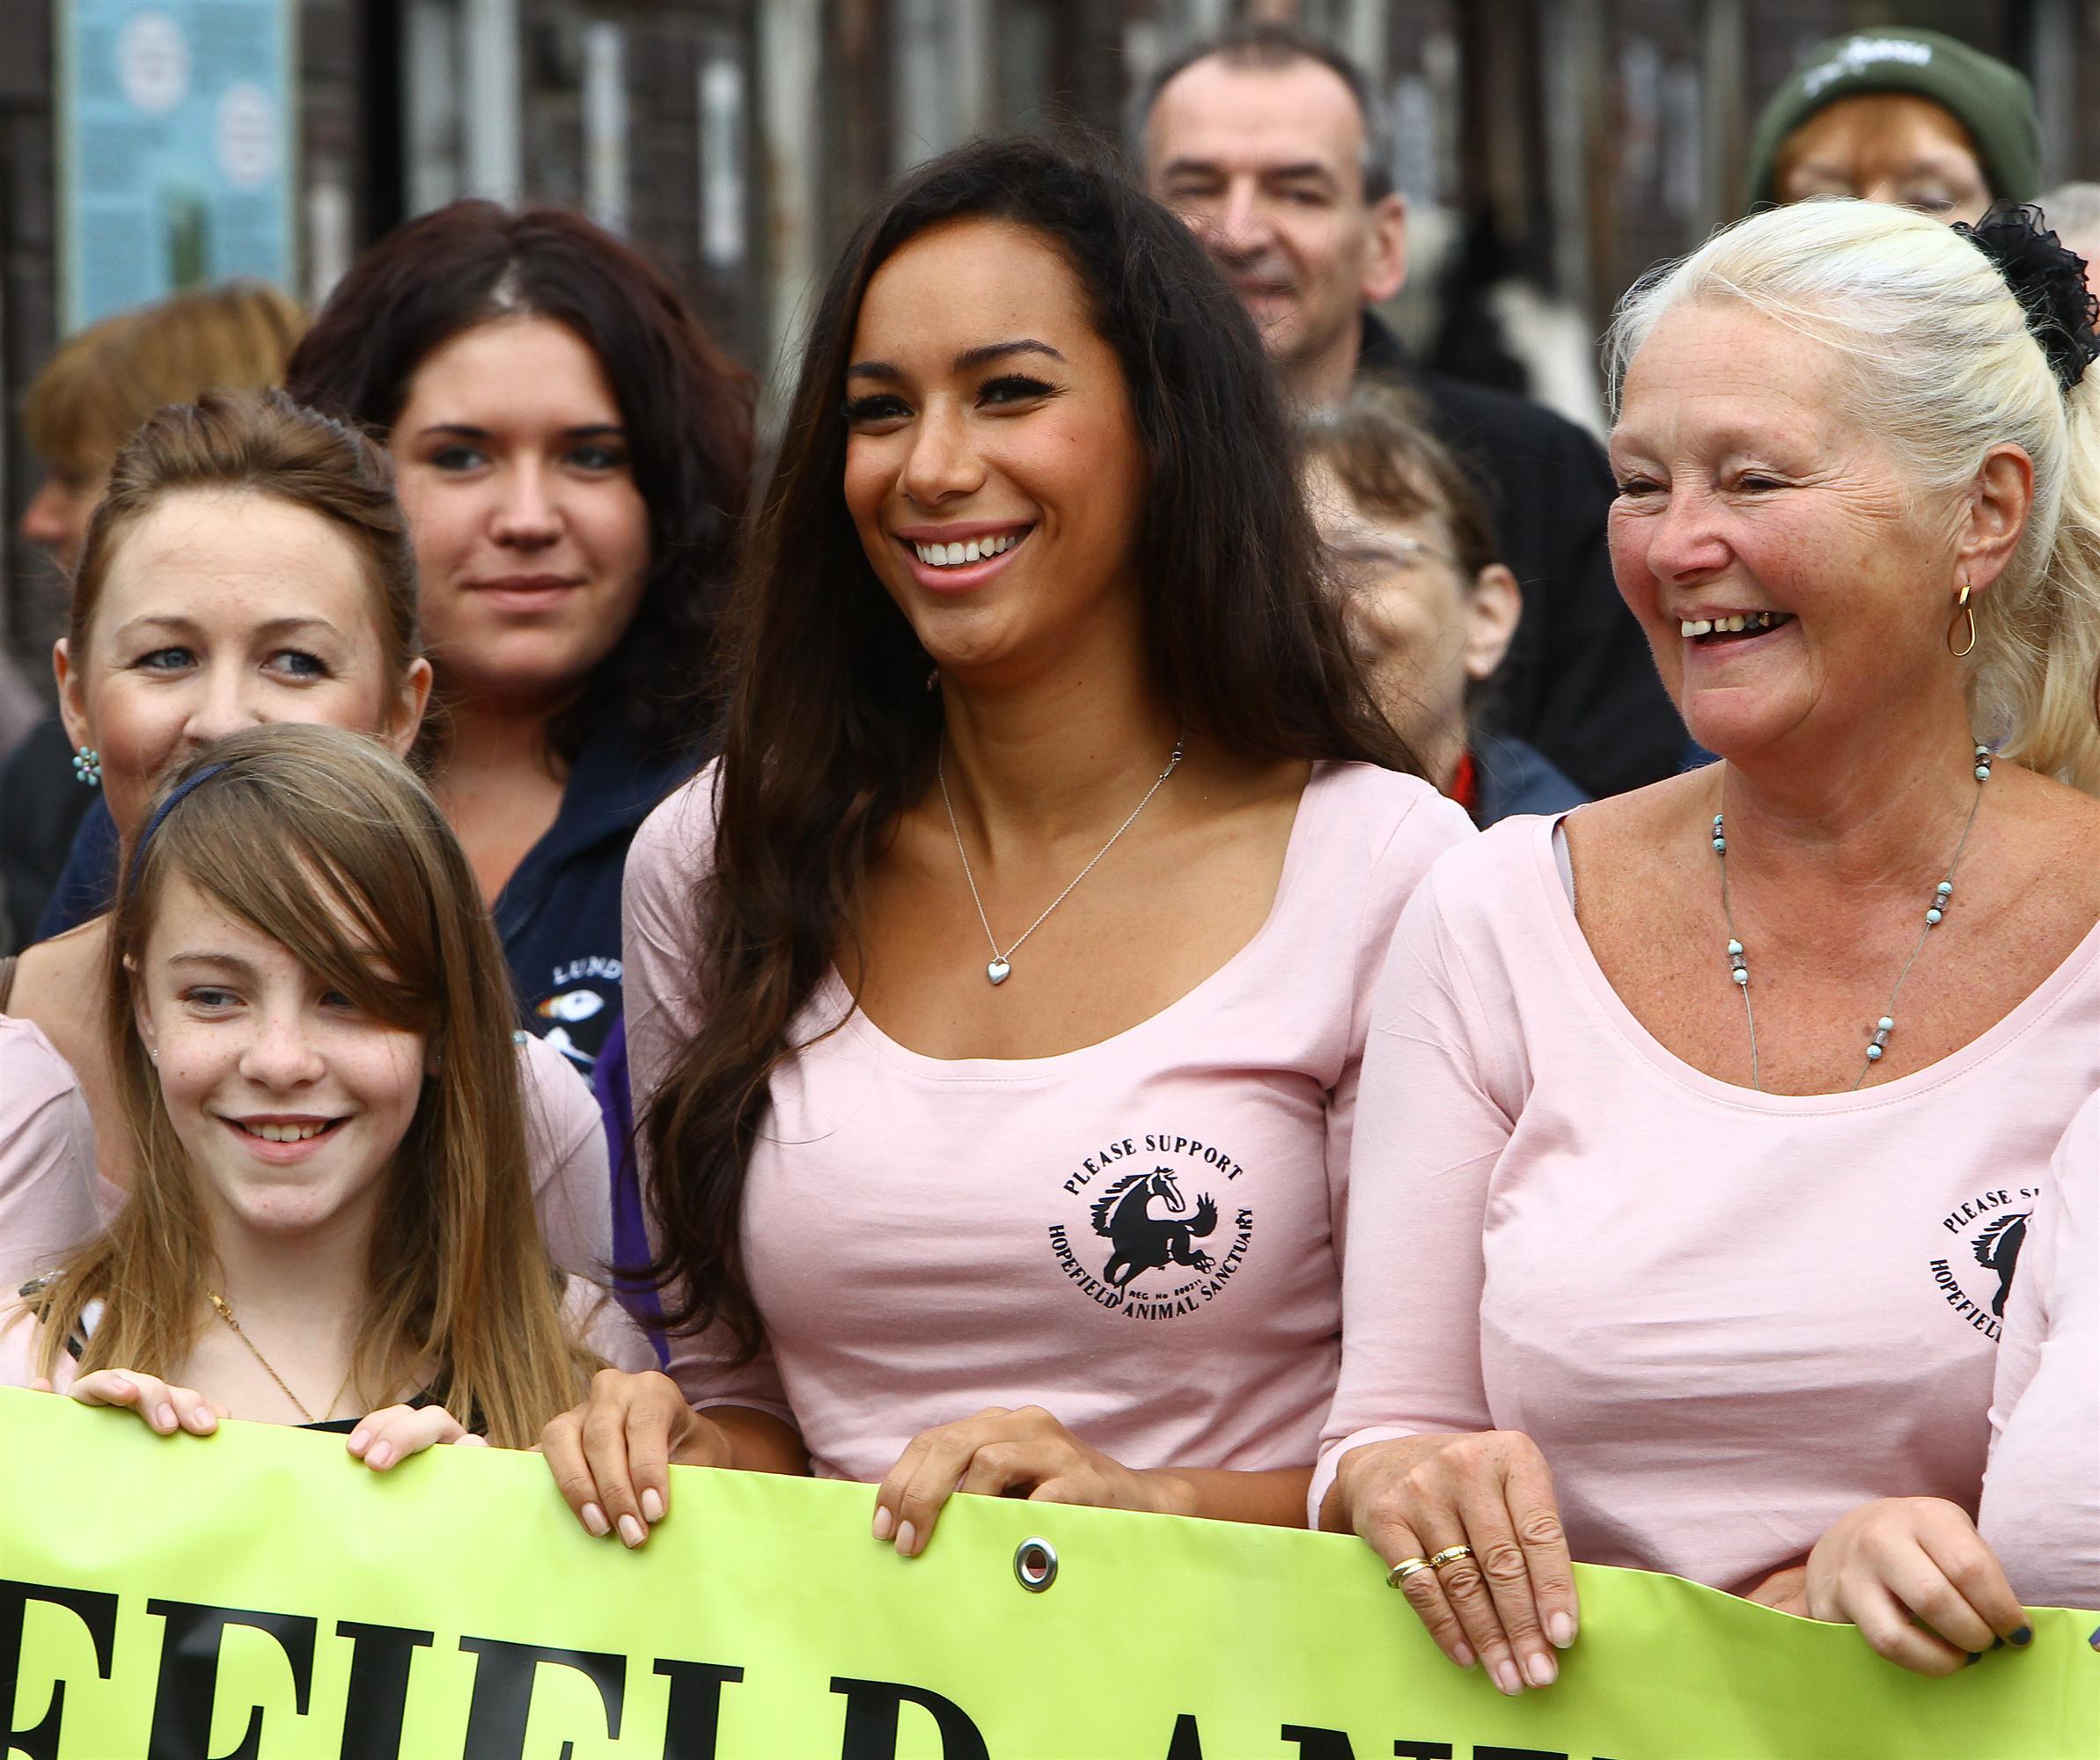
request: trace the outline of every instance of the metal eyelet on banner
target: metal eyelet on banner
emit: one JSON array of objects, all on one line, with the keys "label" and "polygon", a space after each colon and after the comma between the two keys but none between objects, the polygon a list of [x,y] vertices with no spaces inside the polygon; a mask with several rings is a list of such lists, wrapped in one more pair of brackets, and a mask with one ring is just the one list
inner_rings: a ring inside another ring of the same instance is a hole
[{"label": "metal eyelet on banner", "polygon": [[1039,1594],[1047,1589],[1055,1580],[1059,1566],[1058,1554],[1049,1542],[1038,1536],[1023,1540],[1014,1554],[1013,1566],[1016,1580],[1025,1591]]}]

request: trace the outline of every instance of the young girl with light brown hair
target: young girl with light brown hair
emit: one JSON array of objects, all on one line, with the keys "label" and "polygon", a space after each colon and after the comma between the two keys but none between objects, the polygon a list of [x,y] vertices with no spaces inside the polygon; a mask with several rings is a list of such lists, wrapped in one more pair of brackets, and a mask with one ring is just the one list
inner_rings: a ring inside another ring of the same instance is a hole
[{"label": "young girl with light brown hair", "polygon": [[349,1449],[377,1469],[430,1443],[478,1436],[500,1446],[526,1447],[604,1360],[648,1361],[647,1348],[591,1286],[558,1272],[540,1237],[526,1170],[525,1123],[506,968],[460,847],[424,788],[377,740],[324,726],[278,725],[231,735],[184,763],[160,796],[128,858],[110,923],[104,976],[109,1047],[136,1175],[131,1200],[109,1226],[25,1290],[0,1330],[0,1382],[43,1383],[89,1404],[129,1405],[158,1432],[209,1434],[223,1415],[349,1431]]}]

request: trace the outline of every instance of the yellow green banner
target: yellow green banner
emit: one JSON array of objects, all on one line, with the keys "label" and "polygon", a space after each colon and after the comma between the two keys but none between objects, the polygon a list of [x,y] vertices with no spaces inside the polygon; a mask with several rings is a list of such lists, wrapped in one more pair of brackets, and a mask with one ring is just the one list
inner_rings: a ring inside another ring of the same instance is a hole
[{"label": "yellow green banner", "polygon": [[862,1486],[676,1469],[669,1517],[639,1554],[585,1536],[534,1455],[439,1448],[378,1477],[348,1458],[339,1438],[237,1423],[208,1438],[156,1436],[133,1417],[28,1391],[0,1390],[0,1696],[9,1759],[312,1760],[1497,1760],[1959,1756],[1967,1760],[2100,1756],[2100,1657],[2087,1644],[2096,1614],[2038,1610],[2030,1648],[1999,1651],[1944,1681],[1913,1677],[1869,1654],[1854,1632],[1778,1615],[1672,1577],[1584,1567],[1582,1633],[1555,1687],[1511,1702],[1436,1654],[1369,1552],[1351,1538],[966,1497],[950,1506],[926,1554],[907,1562],[870,1537],[872,1492]]}]

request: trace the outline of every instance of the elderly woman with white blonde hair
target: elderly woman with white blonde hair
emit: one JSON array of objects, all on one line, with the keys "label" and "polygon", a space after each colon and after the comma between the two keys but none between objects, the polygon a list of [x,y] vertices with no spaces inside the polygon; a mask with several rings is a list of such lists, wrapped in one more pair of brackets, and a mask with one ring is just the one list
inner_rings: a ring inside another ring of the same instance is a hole
[{"label": "elderly woman with white blonde hair", "polygon": [[1957,229],[1883,204],[1818,200],[1748,218],[1629,294],[1614,325],[1613,567],[1692,733],[1721,763],[1561,817],[1509,820],[1441,858],[1402,917],[1375,1004],[1350,1170],[1341,1376],[1311,1498],[1316,1520],[1363,1536],[1447,1654],[1511,1692],[1551,1683],[1579,1620],[1569,1559],[1661,1571],[1858,1625],[1876,1651],[1930,1674],[2030,1635],[2020,1602],[1971,1526],[1984,1473],[1995,1345],[2028,1212],[2058,1142],[2100,1074],[2100,368],[2081,265],[2018,210]]}]

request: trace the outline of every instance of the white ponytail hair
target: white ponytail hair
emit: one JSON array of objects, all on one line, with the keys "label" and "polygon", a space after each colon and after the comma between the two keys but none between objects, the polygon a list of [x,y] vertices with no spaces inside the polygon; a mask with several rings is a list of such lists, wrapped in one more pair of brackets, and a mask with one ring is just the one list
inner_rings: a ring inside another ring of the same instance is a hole
[{"label": "white ponytail hair", "polygon": [[2100,722],[2094,700],[2100,676],[2100,362],[2067,394],[2026,325],[2024,311],[1991,259],[1942,223],[1891,205],[1839,198],[1813,200],[1757,214],[1721,231],[1695,253],[1647,276],[1623,297],[1605,341],[1615,420],[1631,360],[1665,312],[1688,303],[1738,302],[1837,351],[1852,369],[1831,389],[1850,414],[1890,447],[1918,492],[1949,495],[1972,481],[1993,445],[2017,444],[2033,462],[2035,495],[2026,527],[2007,567],[1988,591],[1973,600],[1979,635],[1966,664],[1975,727],[2013,760],[2092,794],[2100,794]]}]

